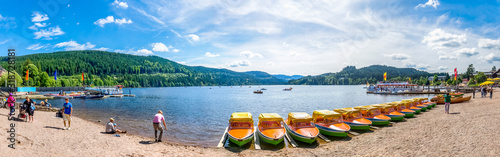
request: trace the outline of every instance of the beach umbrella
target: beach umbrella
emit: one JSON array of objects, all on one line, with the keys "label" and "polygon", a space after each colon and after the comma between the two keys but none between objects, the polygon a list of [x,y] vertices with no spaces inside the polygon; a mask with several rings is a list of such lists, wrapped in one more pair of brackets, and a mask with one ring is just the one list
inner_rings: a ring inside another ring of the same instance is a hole
[{"label": "beach umbrella", "polygon": [[487,81],[492,81],[492,79],[491,78],[487,78]]}]

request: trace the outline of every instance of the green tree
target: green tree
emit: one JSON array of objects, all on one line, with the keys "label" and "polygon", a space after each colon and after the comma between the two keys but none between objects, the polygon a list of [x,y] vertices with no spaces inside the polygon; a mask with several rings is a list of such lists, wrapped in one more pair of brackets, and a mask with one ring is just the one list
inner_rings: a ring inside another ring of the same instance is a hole
[{"label": "green tree", "polygon": [[438,80],[438,75],[436,73],[433,77],[433,82],[437,82]]},{"label": "green tree", "polygon": [[51,78],[46,72],[42,72],[40,75],[40,86],[43,87],[50,87],[55,85],[53,84],[55,84],[53,79],[51,79]]},{"label": "green tree", "polygon": [[464,78],[470,79],[471,76],[472,78],[474,71],[475,73],[475,67],[474,69],[473,64],[470,64],[467,69],[466,73],[464,74]]},{"label": "green tree", "polygon": [[[10,73],[10,76],[14,75],[15,76],[16,84],[17,82],[16,86],[18,87],[21,87],[23,82],[23,78],[16,72],[14,70],[14,73]],[[7,74],[9,73],[5,72],[0,78],[0,86],[2,87],[6,87],[6,84],[5,83],[8,78]]]},{"label": "green tree", "polygon": [[475,77],[474,75],[474,79],[478,82],[476,83],[481,83],[486,81],[487,80],[487,76],[482,72],[479,72]]},{"label": "green tree", "polygon": [[496,72],[497,71],[496,66],[493,66],[492,69],[493,72]]}]

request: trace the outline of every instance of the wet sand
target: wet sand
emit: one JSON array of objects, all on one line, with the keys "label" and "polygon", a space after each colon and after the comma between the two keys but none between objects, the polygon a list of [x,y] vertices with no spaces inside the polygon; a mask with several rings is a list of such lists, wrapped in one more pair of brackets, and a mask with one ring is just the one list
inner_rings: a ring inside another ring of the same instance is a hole
[{"label": "wet sand", "polygon": [[63,123],[61,118],[54,118],[55,113],[39,111],[35,113],[35,123],[15,122],[16,140],[15,149],[8,148],[9,124],[14,121],[8,121],[6,116],[8,112],[6,109],[0,109],[0,134],[2,147],[0,151],[3,156],[25,155],[36,156],[117,156],[334,156],[338,155],[347,156],[498,156],[500,152],[500,108],[500,98],[497,93],[493,99],[485,98],[477,98],[465,103],[451,105],[450,114],[444,114],[444,106],[440,105],[426,112],[419,114],[414,118],[372,131],[362,133],[358,136],[343,138],[331,138],[333,142],[299,148],[286,148],[275,150],[255,150],[236,148],[208,148],[178,144],[171,142],[153,143],[153,138],[124,134],[120,137],[114,137],[109,134],[103,134],[105,127],[101,125],[74,117],[71,130],[62,130]]}]

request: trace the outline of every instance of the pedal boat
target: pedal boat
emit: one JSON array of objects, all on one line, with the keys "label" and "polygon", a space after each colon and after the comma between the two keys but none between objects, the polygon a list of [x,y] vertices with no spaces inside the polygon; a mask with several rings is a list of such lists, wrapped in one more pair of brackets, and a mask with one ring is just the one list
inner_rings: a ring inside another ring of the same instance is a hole
[{"label": "pedal boat", "polygon": [[277,145],[283,142],[285,136],[286,130],[284,127],[283,123],[283,119],[279,114],[275,113],[262,113],[259,115],[259,119],[257,133],[261,140],[265,142],[273,145]]},{"label": "pedal boat", "polygon": [[393,107],[391,105],[385,104],[375,104],[370,106],[375,107],[379,109],[381,113],[382,114],[391,118],[391,121],[402,121],[404,118],[405,114],[395,111]]},{"label": "pedal boat", "polygon": [[355,109],[359,109],[361,112],[362,117],[367,119],[371,121],[373,126],[381,126],[388,125],[391,119],[391,118],[385,115],[382,115],[379,109],[371,106],[357,106],[359,107],[354,107]]},{"label": "pedal boat", "polygon": [[343,121],[351,127],[351,130],[369,130],[371,125],[372,125],[372,121],[362,117],[360,110],[352,108],[343,108],[339,109],[335,109],[334,111],[342,114]]},{"label": "pedal boat", "polygon": [[329,110],[317,110],[313,112],[313,120],[316,126],[319,130],[321,134],[330,136],[341,137],[347,137],[348,131],[350,131],[350,126],[344,123],[342,119],[342,115],[339,113]]},{"label": "pedal boat", "polygon": [[406,108],[406,103],[408,102],[404,101],[395,101],[397,102],[392,102],[388,104],[392,105],[395,111],[405,114],[404,118],[409,118],[414,117],[415,113],[415,111]]},{"label": "pedal boat", "polygon": [[288,118],[285,121],[285,127],[290,136],[294,139],[305,143],[310,144],[316,141],[317,137],[319,134],[319,130],[315,126],[313,122],[313,118],[308,114],[304,112],[292,112],[288,114]]},{"label": "pedal boat", "polygon": [[228,135],[229,139],[232,143],[236,144],[241,147],[242,146],[252,141],[253,139],[254,134],[254,130],[253,119],[251,113],[247,112],[236,112],[231,115],[229,122]]}]

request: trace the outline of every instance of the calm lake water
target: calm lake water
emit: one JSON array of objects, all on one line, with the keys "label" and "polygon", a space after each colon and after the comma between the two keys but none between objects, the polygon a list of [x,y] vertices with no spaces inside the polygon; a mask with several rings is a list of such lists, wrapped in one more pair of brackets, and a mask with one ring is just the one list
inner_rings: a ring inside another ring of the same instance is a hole
[{"label": "calm lake water", "polygon": [[[231,113],[236,112],[252,112],[256,126],[259,113],[279,113],[285,120],[289,112],[306,112],[310,114],[315,110],[341,108],[382,103],[417,97],[432,97],[432,95],[384,95],[366,94],[364,86],[305,86],[288,85],[284,86],[247,86],[199,87],[140,88],[134,88],[129,90],[137,97],[110,98],[99,100],[70,99],[74,107],[75,116],[95,122],[102,120],[103,129],[94,131],[98,133],[104,130],[104,125],[110,118],[114,118],[119,129],[124,129],[131,133],[154,138],[154,131],[152,125],[152,119],[158,110],[162,110],[167,121],[168,132],[164,132],[163,139],[179,143],[206,146],[216,146],[228,123]],[[56,107],[62,107],[63,99],[48,100]],[[267,88],[263,94],[254,94],[253,91],[262,88]],[[283,88],[293,87],[293,91],[282,91]],[[128,93],[129,89],[124,89],[124,93]]]}]

